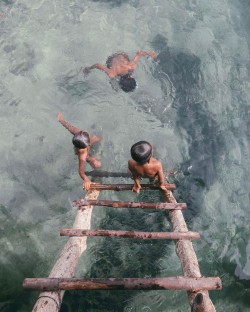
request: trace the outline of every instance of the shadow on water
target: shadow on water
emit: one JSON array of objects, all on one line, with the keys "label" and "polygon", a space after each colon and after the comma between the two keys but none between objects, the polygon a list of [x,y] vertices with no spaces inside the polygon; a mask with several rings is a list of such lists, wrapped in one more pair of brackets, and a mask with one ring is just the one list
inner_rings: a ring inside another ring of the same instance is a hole
[{"label": "shadow on water", "polygon": [[82,99],[82,98],[86,93],[89,88],[88,82],[79,80],[79,76],[80,70],[77,75],[70,75],[66,76],[59,81],[57,83],[58,87],[65,93],[75,99]]},{"label": "shadow on water", "polygon": [[[4,253],[5,259],[4,263],[1,263],[0,278],[0,312],[27,311],[27,307],[33,302],[36,295],[29,292],[24,292],[21,286],[24,278],[29,277],[35,277],[37,268],[40,267],[40,268],[44,267],[44,263],[45,259],[41,259],[36,243],[30,235],[33,225],[23,222],[18,221],[12,217],[7,208],[0,204],[0,218],[5,222],[1,222],[0,233],[0,237],[2,237],[2,243],[1,245],[2,253]],[[26,249],[22,247],[24,242],[27,247],[28,245],[29,253],[27,256]],[[13,228],[13,223],[16,226]]]},{"label": "shadow on water", "polygon": [[114,7],[120,7],[122,4],[129,3],[131,6],[136,7],[139,5],[139,0],[90,0],[93,2],[99,2],[106,3],[111,6]]},{"label": "shadow on water", "polygon": [[[240,11],[240,20],[242,24],[242,29],[247,30],[249,31],[250,27],[250,22],[249,18],[250,10],[250,2],[247,0],[239,0],[240,7],[239,5]],[[244,34],[244,36],[247,41],[249,49],[250,49],[250,37],[248,34]],[[250,62],[248,62],[248,75],[250,78]],[[239,31],[238,28],[237,30]]]},{"label": "shadow on water", "polygon": [[[180,169],[184,174],[177,178],[176,184],[179,185],[180,192],[178,199],[187,203],[189,208],[185,212],[186,220],[191,220],[196,214],[201,212],[201,208],[203,204],[205,192],[210,188],[217,179],[217,166],[220,162],[220,157],[225,154],[228,148],[226,140],[227,136],[221,129],[216,117],[210,111],[207,103],[202,94],[205,87],[201,70],[201,60],[196,56],[168,47],[167,40],[163,37],[159,35],[153,39],[153,46],[155,50],[160,51],[158,58],[159,62],[156,75],[166,74],[171,80],[175,88],[175,98],[172,106],[176,111],[175,130],[181,138],[185,132],[183,139],[188,141],[188,150],[189,158],[180,165]],[[242,281],[235,276],[235,272],[236,264],[226,257],[218,260],[218,255],[217,251],[211,252],[208,245],[204,245],[205,250],[201,253],[206,255],[201,264],[201,268],[202,272],[205,276],[211,274],[211,267],[213,267],[217,275],[221,277],[223,282],[223,289],[221,293],[215,292],[211,292],[211,298],[221,300],[230,300],[232,303],[239,302],[247,308],[249,304],[249,281]],[[239,141],[245,137],[245,133],[250,133],[246,130],[249,125],[249,111],[247,106],[244,101],[244,93],[237,92],[232,88],[232,97],[242,121],[241,127],[230,125],[230,129]],[[168,117],[166,113],[166,116],[156,116],[164,123]],[[244,311],[240,305],[238,311]],[[244,230],[240,229],[240,237]],[[238,75],[232,72],[233,77]],[[238,109],[238,103],[242,104]],[[235,65],[231,69],[235,70]],[[209,257],[213,258],[209,262]],[[247,238],[243,244],[246,244]]]},{"label": "shadow on water", "polygon": [[[219,125],[207,108],[207,103],[202,96],[202,90],[204,86],[203,76],[201,70],[201,61],[197,56],[169,47],[166,38],[157,34],[152,43],[153,47],[156,51],[160,51],[158,57],[158,67],[155,75],[164,80],[164,76],[169,77],[175,89],[175,96],[172,107],[176,110],[175,130],[182,139],[186,140],[186,134],[187,134],[189,158],[181,164],[179,169],[184,174],[175,182],[180,185],[179,201],[187,202],[189,208],[185,212],[185,217],[187,221],[192,219],[192,217],[199,213],[203,202],[204,191],[210,187],[214,183],[216,176],[216,161],[221,154],[225,145],[224,140],[219,131]],[[164,123],[170,117],[166,114],[157,117]],[[183,138],[183,129],[185,133],[185,138]]]},{"label": "shadow on water", "polygon": [[5,3],[7,5],[13,4],[15,1],[13,0],[2,0],[4,4]]},{"label": "shadow on water", "polygon": [[126,1],[122,0],[91,0],[94,2],[101,2],[110,4],[112,6],[116,7],[120,6],[124,3],[129,2],[129,0],[124,0]]}]

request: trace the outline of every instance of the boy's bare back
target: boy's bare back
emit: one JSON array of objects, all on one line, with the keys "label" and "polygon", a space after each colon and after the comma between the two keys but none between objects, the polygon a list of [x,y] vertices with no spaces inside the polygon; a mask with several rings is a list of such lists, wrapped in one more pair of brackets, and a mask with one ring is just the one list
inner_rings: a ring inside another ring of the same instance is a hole
[{"label": "boy's bare back", "polygon": [[152,157],[151,157],[149,161],[145,164],[142,165],[138,163],[132,159],[128,161],[128,166],[133,176],[137,176],[142,178],[146,178],[153,179],[157,176],[162,169],[162,167],[161,162]]}]

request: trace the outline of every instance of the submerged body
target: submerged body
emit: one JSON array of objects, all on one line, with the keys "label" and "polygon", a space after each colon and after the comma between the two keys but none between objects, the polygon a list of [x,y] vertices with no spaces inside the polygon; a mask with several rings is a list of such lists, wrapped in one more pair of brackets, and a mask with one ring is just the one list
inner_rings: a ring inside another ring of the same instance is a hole
[{"label": "submerged body", "polygon": [[132,61],[131,61],[126,53],[122,52],[118,52],[109,57],[106,62],[106,66],[98,63],[93,65],[89,67],[85,67],[83,71],[86,76],[89,73],[91,69],[98,69],[103,71],[107,74],[110,79],[113,79],[119,77],[119,84],[122,90],[126,92],[133,91],[136,87],[136,83],[135,79],[131,77],[131,76],[136,68],[137,64],[139,60],[142,56],[149,56],[156,60],[157,53],[153,51],[152,52],[138,51]]},{"label": "submerged body", "polygon": [[106,62],[106,66],[109,70],[110,71],[106,74],[111,78],[114,78],[118,76],[122,76],[128,74],[132,74],[135,68],[135,65],[131,63],[131,62],[127,54],[123,52],[118,52],[110,56],[109,56]]}]

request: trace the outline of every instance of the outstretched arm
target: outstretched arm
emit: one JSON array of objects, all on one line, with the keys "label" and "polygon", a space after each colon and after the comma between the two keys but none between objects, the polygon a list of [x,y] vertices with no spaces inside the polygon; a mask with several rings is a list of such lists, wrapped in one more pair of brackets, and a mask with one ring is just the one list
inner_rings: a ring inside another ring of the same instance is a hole
[{"label": "outstretched arm", "polygon": [[130,65],[135,66],[136,66],[140,58],[144,56],[149,56],[153,58],[154,60],[156,59],[158,54],[157,53],[153,51],[149,52],[146,52],[141,50],[139,51],[138,51],[136,55],[132,61],[131,61]]},{"label": "outstretched arm", "polygon": [[102,140],[102,137],[100,136],[95,136],[94,134],[94,136],[90,138],[90,145],[91,145],[98,142]]},{"label": "outstretched arm", "polygon": [[87,176],[85,173],[85,166],[87,158],[87,149],[79,149],[78,151],[79,169],[79,173],[80,177],[84,180],[83,185],[83,187],[87,190],[89,190],[91,182],[91,181]]},{"label": "outstretched arm", "polygon": [[92,69],[98,69],[105,72],[108,76],[110,72],[110,69],[107,67],[101,64],[97,63],[98,64],[95,64],[89,67],[85,67],[83,70],[83,72],[85,76],[89,74]]},{"label": "outstretched arm", "polygon": [[61,112],[60,111],[57,115],[57,119],[68,131],[74,135],[77,133],[79,133],[81,130],[73,126],[69,123],[63,119],[63,116]]}]

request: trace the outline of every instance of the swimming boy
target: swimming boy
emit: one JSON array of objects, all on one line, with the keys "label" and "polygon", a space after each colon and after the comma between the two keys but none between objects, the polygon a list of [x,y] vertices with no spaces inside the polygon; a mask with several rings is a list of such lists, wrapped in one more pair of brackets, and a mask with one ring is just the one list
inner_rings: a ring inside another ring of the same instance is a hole
[{"label": "swimming boy", "polygon": [[88,162],[95,170],[95,168],[99,168],[101,166],[101,162],[99,161],[94,157],[89,155],[90,148],[92,144],[98,142],[103,138],[96,136],[90,137],[89,133],[85,130],[81,130],[73,126],[69,123],[63,119],[63,117],[62,113],[58,113],[57,115],[57,119],[69,132],[73,134],[73,137],[72,142],[75,147],[75,151],[78,157],[79,163],[79,174],[84,181],[83,183],[83,187],[87,190],[89,190],[91,182],[91,181],[87,176],[84,171],[86,162]]},{"label": "swimming boy", "polygon": [[166,190],[164,183],[164,178],[162,166],[161,162],[152,157],[153,150],[152,146],[149,142],[145,141],[140,141],[136,143],[131,147],[131,155],[132,159],[128,161],[128,168],[132,175],[132,177],[135,182],[132,191],[138,193],[140,192],[141,187],[140,182],[140,178],[148,178],[152,181],[157,179],[162,190]]},{"label": "swimming boy", "polygon": [[139,60],[143,56],[149,56],[156,60],[157,56],[157,53],[153,51],[152,52],[138,51],[133,60],[131,61],[126,53],[122,52],[118,52],[109,57],[106,62],[106,66],[98,63],[93,65],[89,67],[85,67],[82,72],[86,75],[89,74],[90,70],[94,69],[98,69],[103,71],[107,74],[109,78],[114,79],[118,77],[119,79],[119,85],[122,90],[126,92],[133,91],[136,87],[136,83],[135,79],[131,76],[135,69]]}]

